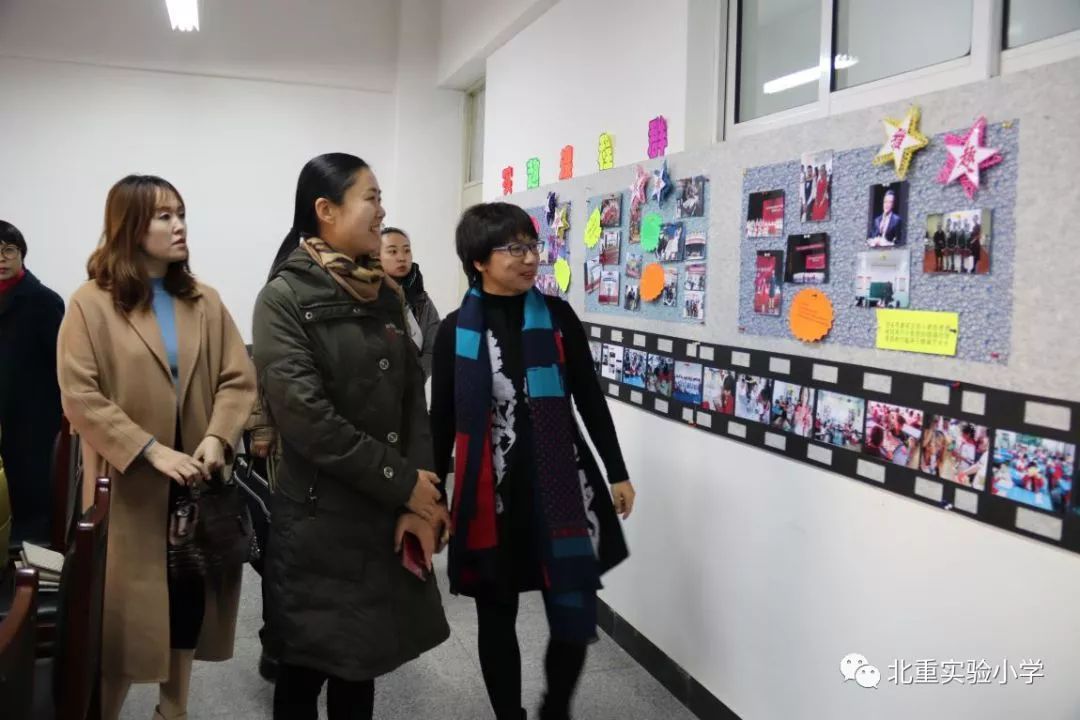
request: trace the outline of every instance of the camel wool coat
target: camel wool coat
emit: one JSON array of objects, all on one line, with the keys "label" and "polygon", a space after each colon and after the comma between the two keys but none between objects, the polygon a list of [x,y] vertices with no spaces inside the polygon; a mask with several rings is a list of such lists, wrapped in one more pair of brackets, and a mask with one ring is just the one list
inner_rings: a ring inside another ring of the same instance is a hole
[{"label": "camel wool coat", "polygon": [[[161,682],[168,678],[170,641],[166,557],[169,480],[140,456],[151,438],[168,447],[174,447],[179,416],[182,451],[191,455],[206,436],[222,438],[228,449],[235,447],[255,400],[254,369],[238,330],[216,291],[200,284],[194,300],[175,299],[179,381],[174,385],[160,328],[150,308],[124,315],[114,306],[111,295],[91,280],[75,292],[60,330],[58,344],[58,373],[63,407],[74,431],[81,436],[84,462],[83,506],[89,505],[96,477],[108,476],[112,481],[105,587],[102,648],[103,676],[139,682]],[[240,566],[220,583],[206,582],[206,610],[196,653],[197,659],[221,661],[232,657],[241,581]]]}]

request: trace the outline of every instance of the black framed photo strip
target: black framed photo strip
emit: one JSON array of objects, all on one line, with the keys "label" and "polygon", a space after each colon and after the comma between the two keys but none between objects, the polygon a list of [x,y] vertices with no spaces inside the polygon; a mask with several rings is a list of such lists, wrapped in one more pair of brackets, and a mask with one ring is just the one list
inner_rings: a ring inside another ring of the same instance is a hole
[{"label": "black framed photo strip", "polygon": [[[843,475],[1057,547],[1080,553],[1080,499],[1074,489],[1080,421],[1079,403],[850,364],[830,362],[586,323],[590,341],[600,344],[610,364],[599,368],[606,384],[618,377],[620,391],[614,397],[651,413]],[[645,368],[644,389],[639,375],[633,373],[628,387],[616,362],[618,345],[635,350],[630,356]]]}]

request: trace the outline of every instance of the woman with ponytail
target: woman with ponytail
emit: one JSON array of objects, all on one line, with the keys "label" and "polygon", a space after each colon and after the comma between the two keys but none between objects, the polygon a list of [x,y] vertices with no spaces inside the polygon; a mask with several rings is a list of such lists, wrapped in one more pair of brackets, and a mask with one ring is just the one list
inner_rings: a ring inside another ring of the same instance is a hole
[{"label": "woman with ponytail", "polygon": [[[373,171],[358,157],[337,153],[315,157],[300,171],[293,223],[255,306],[254,355],[265,410],[279,437],[281,456],[274,496],[264,581],[268,616],[268,649],[279,661],[274,701],[274,720],[315,720],[321,687],[326,683],[329,720],[367,720],[373,717],[374,680],[444,641],[450,636],[431,566],[431,555],[445,542],[448,520],[434,468],[421,368],[409,332],[403,290],[380,268],[381,192]],[[419,562],[410,564],[396,554],[403,545],[419,548]]]}]

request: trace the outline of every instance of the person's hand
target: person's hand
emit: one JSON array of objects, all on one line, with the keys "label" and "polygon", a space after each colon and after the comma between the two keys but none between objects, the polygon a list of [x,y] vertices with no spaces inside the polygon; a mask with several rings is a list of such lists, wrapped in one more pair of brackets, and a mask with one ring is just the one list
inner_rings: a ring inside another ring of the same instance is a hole
[{"label": "person's hand", "polygon": [[214,436],[206,436],[199,445],[193,455],[194,459],[199,460],[204,466],[208,476],[203,479],[209,479],[209,474],[221,470],[225,465],[225,447],[222,440]]},{"label": "person's hand", "polygon": [[433,528],[438,539],[438,543],[435,552],[440,554],[450,540],[452,523],[450,515],[445,505],[440,504],[436,513],[435,521],[429,523]]},{"label": "person's hand", "polygon": [[433,568],[432,559],[435,552],[437,542],[436,531],[426,520],[413,513],[405,513],[398,518],[395,533],[395,553],[401,553],[405,534],[409,533],[415,536],[420,544],[424,559],[424,564],[430,573]]},{"label": "person's hand", "polygon": [[209,472],[203,462],[195,458],[167,447],[159,443],[153,443],[144,454],[145,459],[159,472],[182,486],[189,486],[198,481],[209,479]]},{"label": "person's hand", "polygon": [[433,472],[418,469],[416,482],[406,506],[410,511],[430,523],[436,522],[439,516],[440,509],[445,510],[440,503],[441,493],[438,487],[439,479]]},{"label": "person's hand", "polygon": [[623,520],[628,519],[632,513],[636,495],[635,491],[631,482],[629,480],[612,484],[612,493],[616,512],[622,516]]}]

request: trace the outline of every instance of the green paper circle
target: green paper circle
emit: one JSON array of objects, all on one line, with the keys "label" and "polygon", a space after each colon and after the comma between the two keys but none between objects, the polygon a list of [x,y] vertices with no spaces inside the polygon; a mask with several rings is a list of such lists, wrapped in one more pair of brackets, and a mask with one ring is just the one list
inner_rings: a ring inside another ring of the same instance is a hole
[{"label": "green paper circle", "polygon": [[654,212],[650,212],[643,217],[641,225],[641,247],[644,252],[655,252],[658,248],[661,228],[663,221],[662,216],[658,213]]}]

